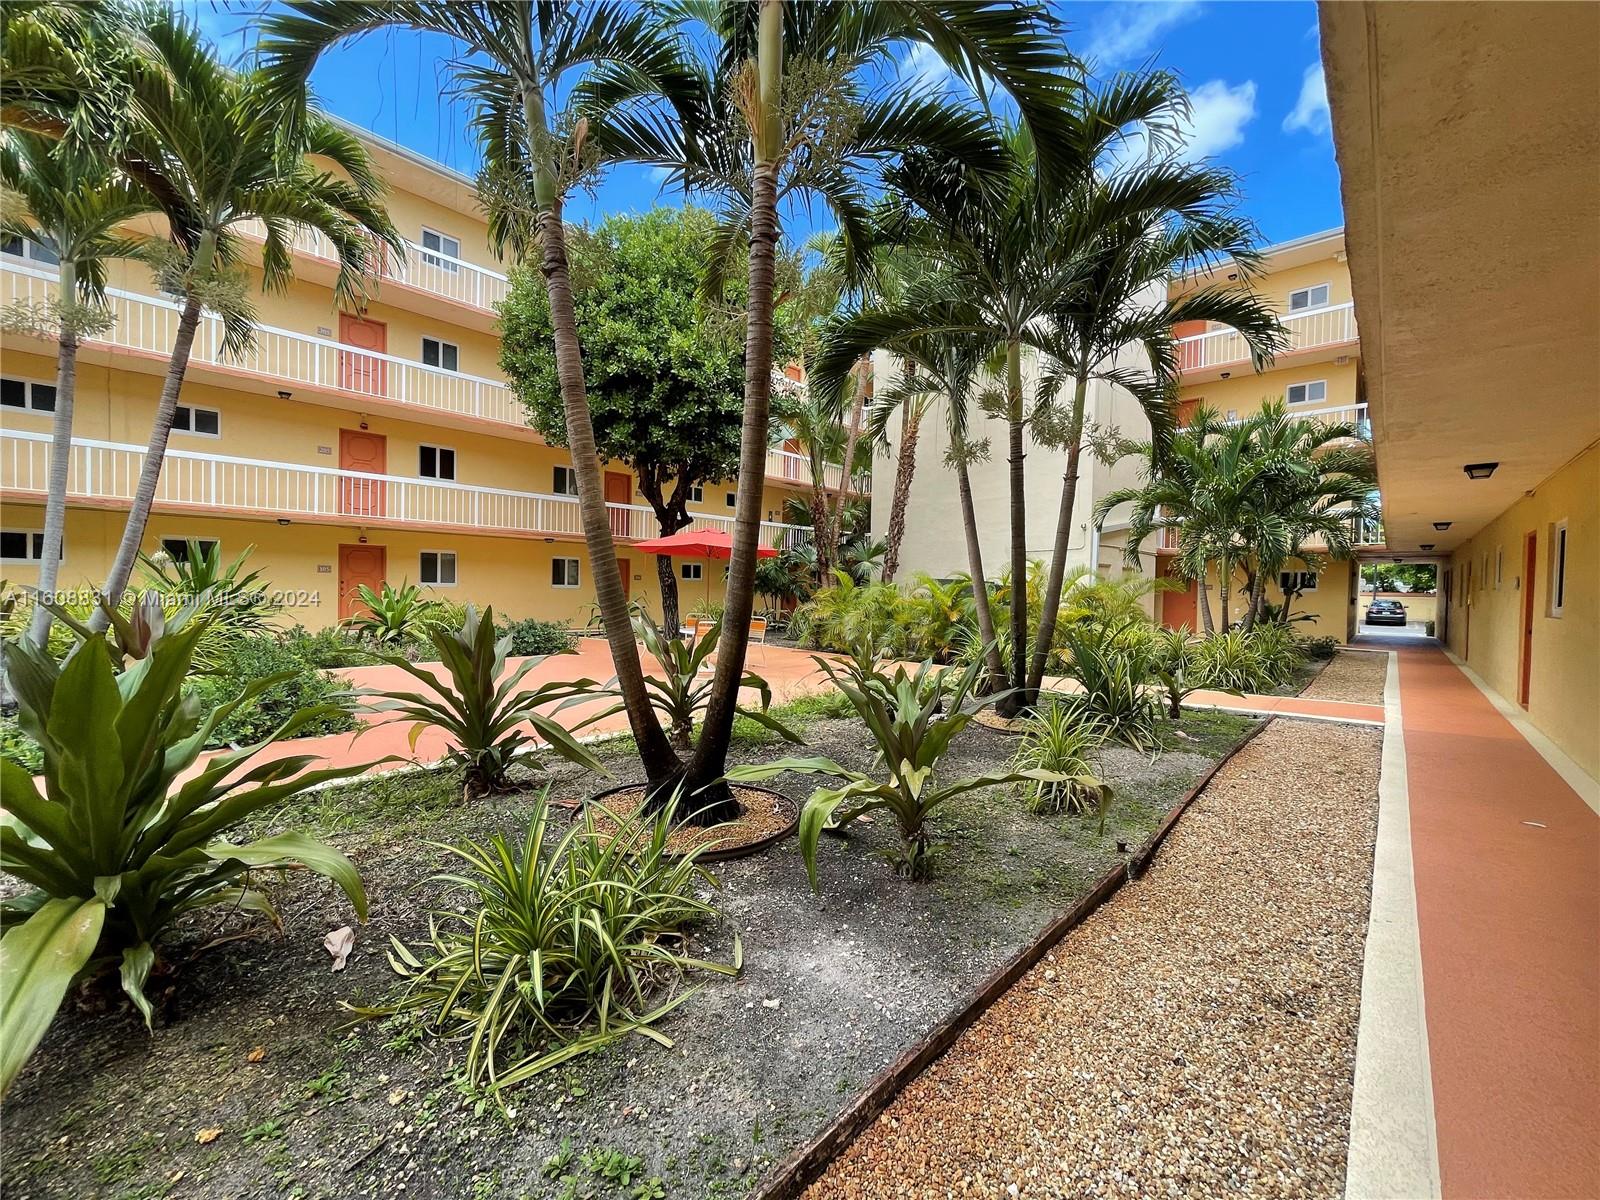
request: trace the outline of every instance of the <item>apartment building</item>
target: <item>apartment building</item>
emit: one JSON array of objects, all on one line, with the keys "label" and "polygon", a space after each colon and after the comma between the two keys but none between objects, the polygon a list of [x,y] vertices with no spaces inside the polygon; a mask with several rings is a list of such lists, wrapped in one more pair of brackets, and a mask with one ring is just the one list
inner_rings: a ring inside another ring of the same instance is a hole
[{"label": "apartment building", "polygon": [[[1262,372],[1253,369],[1245,340],[1231,330],[1204,328],[1200,322],[1175,330],[1180,339],[1179,423],[1183,425],[1202,402],[1229,420],[1244,420],[1271,400],[1283,400],[1295,416],[1369,428],[1360,350],[1343,229],[1334,229],[1267,247],[1251,284],[1277,311],[1290,342]],[[1273,604],[1281,603],[1286,583],[1302,588],[1293,609],[1313,619],[1302,627],[1311,636],[1332,636],[1343,642],[1355,637],[1359,570],[1356,562],[1324,560],[1319,571],[1286,572],[1267,582],[1266,595]],[[1178,586],[1159,595],[1159,617],[1164,625],[1199,629],[1198,584],[1175,577],[1176,537],[1168,531],[1157,548],[1158,572]],[[1239,281],[1236,265],[1225,262],[1172,283],[1172,294]],[[1381,528],[1363,526],[1357,536],[1367,550],[1375,550],[1382,541]],[[1213,617],[1219,616],[1220,580],[1209,581]],[[1246,584],[1241,570],[1230,585],[1235,597]],[[1230,614],[1239,612],[1237,598]]]},{"label": "apartment building", "polygon": [[[342,311],[334,301],[332,252],[310,233],[296,245],[296,282],[285,294],[257,294],[259,328],[254,347],[235,359],[220,353],[220,320],[207,315],[198,334],[145,545],[147,553],[187,539],[219,543],[225,559],[254,546],[251,562],[289,604],[288,619],[319,628],[351,614],[357,585],[408,581],[506,614],[582,622],[593,601],[570,455],[537,435],[498,367],[497,306],[510,286],[492,252],[471,179],[363,132],[388,187],[391,217],[409,243],[404,261],[390,261],[360,311]],[[141,265],[120,263],[111,270],[112,327],[85,342],[80,353],[62,587],[103,581],[138,477],[178,314]],[[0,451],[4,578],[23,585],[36,579],[56,368],[54,343],[9,333],[4,340]],[[660,531],[626,466],[607,462],[603,480],[626,587],[634,598],[656,599],[656,565],[628,545]],[[778,547],[804,544],[811,530],[782,521],[785,499],[810,493],[809,461],[792,444],[768,453],[762,540]],[[54,258],[45,248],[13,241],[0,252],[0,303],[42,300],[56,291]],[[697,489],[689,504],[698,529],[731,529],[735,484],[729,481]],[[723,566],[686,560],[674,564],[687,596],[717,598]],[[833,467],[828,483],[844,487],[841,469]]]}]

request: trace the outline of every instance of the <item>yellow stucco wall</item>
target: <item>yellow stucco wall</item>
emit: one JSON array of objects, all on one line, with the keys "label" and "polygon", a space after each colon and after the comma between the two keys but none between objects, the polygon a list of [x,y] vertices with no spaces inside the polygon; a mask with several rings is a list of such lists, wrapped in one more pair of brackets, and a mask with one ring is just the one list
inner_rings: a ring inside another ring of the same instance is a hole
[{"label": "yellow stucco wall", "polygon": [[[1294,628],[1303,637],[1335,637],[1341,644],[1350,641],[1350,616],[1352,609],[1350,594],[1352,563],[1335,561],[1327,564],[1320,576],[1316,590],[1300,594],[1294,605],[1293,613],[1310,615],[1312,620],[1296,624]],[[1237,622],[1245,604],[1246,576],[1242,570],[1235,570],[1230,588],[1229,619]],[[1221,593],[1218,569],[1214,564],[1207,581],[1213,621],[1221,626]],[[1274,576],[1267,582],[1266,597],[1272,604],[1281,604],[1284,597]],[[1199,610],[1197,605],[1194,632],[1201,632]]]},{"label": "yellow stucco wall", "polygon": [[[1517,703],[1522,649],[1519,632],[1525,588],[1533,586],[1532,644],[1528,714],[1531,721],[1592,776],[1600,776],[1600,548],[1600,448],[1590,447],[1456,550],[1450,559],[1451,585],[1447,638],[1449,646],[1508,702]],[[1567,522],[1566,592],[1560,616],[1551,614],[1553,531],[1559,522]],[[1537,566],[1531,581],[1524,577],[1525,537],[1537,535]]]},{"label": "yellow stucco wall", "polygon": [[1258,374],[1248,373],[1228,379],[1183,385],[1178,396],[1183,403],[1200,400],[1226,418],[1231,416],[1246,417],[1260,410],[1265,402],[1285,399],[1289,384],[1326,381],[1328,398],[1322,403],[1293,405],[1290,412],[1310,414],[1330,408],[1353,405],[1359,402],[1359,370],[1354,355],[1344,364],[1327,361],[1273,369]]}]

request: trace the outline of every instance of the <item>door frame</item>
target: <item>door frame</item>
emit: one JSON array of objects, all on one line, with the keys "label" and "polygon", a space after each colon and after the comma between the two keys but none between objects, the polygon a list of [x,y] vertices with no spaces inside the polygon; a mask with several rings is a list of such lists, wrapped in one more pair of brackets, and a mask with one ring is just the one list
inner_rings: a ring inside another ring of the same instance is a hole
[{"label": "door frame", "polygon": [[[386,515],[386,484],[369,480],[354,480],[341,475],[339,495],[340,513],[360,517],[381,517]],[[340,428],[339,433],[339,450],[338,465],[341,472],[359,470],[347,464],[347,440],[353,437],[370,439],[381,445],[383,462],[381,470],[361,473],[387,475],[387,435],[360,429]]]},{"label": "door frame", "polygon": [[[602,499],[608,506],[613,503],[631,504],[633,492],[633,477],[629,472],[606,470],[603,473]],[[628,511],[617,512],[608,508],[608,520],[613,537],[628,537],[630,525]],[[613,483],[618,480],[622,481],[625,491],[624,498],[620,500],[613,499],[610,495]]]},{"label": "door frame", "polygon": [[1535,596],[1538,562],[1538,545],[1537,530],[1525,534],[1519,638],[1518,703],[1525,710],[1529,708],[1531,691],[1531,663],[1533,647],[1533,628],[1536,615]]},{"label": "door frame", "polygon": [[355,614],[355,605],[351,606],[350,611],[346,611],[347,591],[353,591],[353,586],[347,589],[345,566],[346,554],[351,551],[374,552],[379,556],[380,566],[378,580],[380,584],[387,576],[387,546],[367,543],[340,543],[337,548],[336,582],[337,594],[337,618],[342,622]]},{"label": "door frame", "polygon": [[[339,315],[339,341],[342,346],[348,346],[353,355],[387,354],[387,333],[388,323],[358,314],[341,311]],[[339,367],[339,384],[342,390],[354,392],[361,395],[387,396],[387,362],[380,357],[365,368],[354,357],[346,359],[346,352],[341,349]],[[372,326],[382,331],[383,350],[373,350],[357,345],[348,338],[347,331],[351,323]],[[364,369],[370,371],[370,389],[351,386],[357,372]]]}]

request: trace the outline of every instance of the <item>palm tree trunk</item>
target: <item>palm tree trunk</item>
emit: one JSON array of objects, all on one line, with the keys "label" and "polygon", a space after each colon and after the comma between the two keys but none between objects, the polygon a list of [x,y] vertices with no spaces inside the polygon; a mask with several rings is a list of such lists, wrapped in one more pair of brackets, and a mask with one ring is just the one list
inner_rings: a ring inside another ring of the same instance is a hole
[{"label": "palm tree trunk", "polygon": [[711,823],[737,815],[737,804],[723,779],[748,644],[769,425],[773,334],[775,252],[779,233],[777,214],[777,179],[782,128],[780,100],[783,46],[783,7],[780,0],[760,0],[757,41],[756,119],[753,123],[754,158],[751,198],[751,232],[748,268],[745,393],[734,531],[715,674],[698,744],[688,769],[687,786],[702,820]]},{"label": "palm tree trunk", "polygon": [[570,452],[579,491],[579,506],[596,600],[613,660],[619,690],[652,795],[668,795],[682,775],[682,764],[665,734],[649,700],[615,550],[584,379],[569,272],[560,193],[553,189],[540,203],[541,272],[545,280],[550,309],[555,356]]},{"label": "palm tree trunk", "polygon": [[52,601],[58,588],[65,519],[74,414],[76,353],[78,349],[77,329],[71,316],[75,299],[76,262],[64,258],[60,264],[60,298],[63,310],[59,333],[58,367],[46,501],[38,582],[39,600],[34,609],[27,633],[29,641],[36,646],[46,645],[53,619],[46,602]]},{"label": "palm tree trunk", "polygon": [[898,569],[900,548],[906,529],[906,512],[916,464],[915,459],[920,430],[921,412],[919,407],[908,408],[897,457],[896,472],[892,495],[886,547],[881,576],[883,583],[892,582]]},{"label": "palm tree trunk", "polygon": [[1208,571],[1203,570],[1200,578],[1196,583],[1197,597],[1203,629],[1206,636],[1212,635],[1215,630],[1209,596]]},{"label": "palm tree trunk", "polygon": [[1248,631],[1255,628],[1264,599],[1266,572],[1258,567],[1253,573],[1250,583],[1248,607],[1244,617],[1244,629]]},{"label": "palm tree trunk", "polygon": [[[200,301],[192,295],[186,298],[181,312],[152,430],[122,537],[110,568],[99,607],[90,615],[89,628],[98,633],[110,625],[108,609],[115,610],[120,603],[133,569],[143,540],[161,472],[179,397],[202,311]],[[197,254],[196,262],[210,263],[208,252],[203,259]]]},{"label": "palm tree trunk", "polygon": [[1011,584],[1010,616],[1011,648],[1010,685],[1014,690],[997,704],[997,712],[1011,718],[1021,710],[1026,679],[1026,659],[1028,643],[1025,464],[1024,432],[1022,417],[1021,346],[1014,339],[1007,344],[1008,449],[1011,552],[1010,556]]},{"label": "palm tree trunk", "polygon": [[1232,561],[1228,556],[1224,555],[1220,561],[1219,578],[1219,597],[1221,628],[1224,633],[1228,630],[1230,623],[1230,616],[1229,607],[1231,583]]},{"label": "palm tree trunk", "polygon": [[966,546],[976,616],[988,669],[987,690],[997,690],[1004,685],[1004,666],[1000,655],[983,565],[981,548],[969,473],[964,446],[959,446],[955,462]]},{"label": "palm tree trunk", "polygon": [[809,502],[813,524],[813,544],[816,554],[816,571],[820,587],[829,587],[835,582],[832,572],[834,552],[838,542],[830,536],[831,527],[825,491],[818,480],[814,480]]},{"label": "palm tree trunk", "polygon": [[[1081,369],[1077,377],[1068,435],[1068,453],[1049,569],[1038,631],[1028,672],[1024,702],[1029,708],[1037,704],[1038,694],[1049,659],[1061,601],[1080,468],[1081,448],[1087,389],[1087,371]],[[1091,569],[1097,572],[1099,564],[1091,563]]]},{"label": "palm tree trunk", "polygon": [[870,359],[857,366],[854,393],[850,421],[847,427],[840,486],[833,499],[827,525],[827,539],[830,547],[837,546],[841,538],[844,511],[853,493],[851,486],[853,465],[859,443],[867,388],[871,378]]}]

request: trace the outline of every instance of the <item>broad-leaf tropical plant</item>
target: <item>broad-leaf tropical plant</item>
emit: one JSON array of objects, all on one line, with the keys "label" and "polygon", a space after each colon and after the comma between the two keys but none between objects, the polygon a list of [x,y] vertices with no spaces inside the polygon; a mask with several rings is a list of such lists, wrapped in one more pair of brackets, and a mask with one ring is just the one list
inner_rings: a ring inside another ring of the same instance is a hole
[{"label": "broad-leaf tropical plant", "polygon": [[0,947],[0,1088],[8,1087],[42,1036],[71,981],[82,973],[119,969],[122,987],[149,1024],[153,1011],[145,989],[164,937],[178,917],[204,907],[225,906],[277,918],[268,897],[251,883],[251,871],[299,866],[327,876],[344,889],[358,917],[365,919],[366,900],[355,868],[340,852],[299,832],[282,833],[235,845],[226,836],[253,813],[280,805],[318,784],[359,774],[367,764],[316,769],[317,757],[301,754],[254,762],[260,752],[319,718],[323,709],[301,709],[260,742],[198,760],[212,729],[280,677],[255,680],[238,699],[207,712],[183,686],[206,623],[195,619],[156,637],[145,655],[117,674],[103,633],[93,635],[64,665],[32,643],[7,641],[1,653],[18,705],[18,724],[39,746],[44,762],[39,783],[11,760],[0,761],[5,813],[0,829],[0,867],[29,886],[0,905],[6,932]]},{"label": "broad-leaf tropical plant", "polygon": [[381,646],[398,645],[421,639],[433,622],[429,620],[439,603],[425,596],[420,586],[405,581],[398,587],[384,580],[376,590],[367,584],[357,584],[356,595],[361,607],[344,621],[344,625],[361,636]]},{"label": "broad-leaf tropical plant", "polygon": [[554,717],[563,709],[599,698],[606,693],[596,681],[585,678],[555,681],[524,689],[523,681],[550,656],[529,657],[512,669],[506,669],[512,638],[497,634],[492,607],[479,613],[469,604],[460,629],[430,628],[429,639],[445,675],[439,676],[429,664],[417,665],[401,655],[384,655],[382,660],[419,680],[424,690],[360,689],[354,695],[371,701],[369,711],[394,714],[414,721],[408,736],[412,749],[427,728],[441,729],[450,740],[447,756],[464,769],[464,794],[469,798],[506,788],[512,761],[534,743],[534,734],[558,757],[605,775],[606,767],[572,735],[598,718],[592,716],[569,729]]}]

